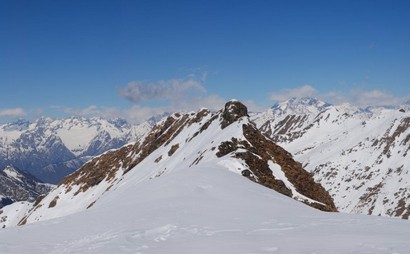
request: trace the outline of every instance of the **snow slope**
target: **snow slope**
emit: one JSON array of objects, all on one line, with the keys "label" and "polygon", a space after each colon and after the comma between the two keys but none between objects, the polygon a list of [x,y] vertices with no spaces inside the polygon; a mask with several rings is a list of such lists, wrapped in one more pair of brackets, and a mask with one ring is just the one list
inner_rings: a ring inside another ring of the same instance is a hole
[{"label": "snow slope", "polygon": [[1,228],[4,228],[12,226],[17,225],[29,211],[32,207],[34,205],[30,202],[24,201],[20,201],[4,207],[0,210],[0,224]]},{"label": "snow slope", "polygon": [[287,101],[279,104],[268,111],[252,116],[260,129],[293,154],[296,160],[302,162],[307,171],[312,172],[316,180],[321,183],[332,196],[339,211],[350,213],[358,213],[389,216],[395,216],[408,219],[410,215],[410,161],[409,157],[410,143],[410,112],[401,108],[376,108],[360,109],[348,104],[333,106],[314,99],[305,98]]},{"label": "snow slope", "polygon": [[410,222],[402,220],[356,215],[320,212],[253,182],[217,164],[211,162],[201,164],[194,168],[177,168],[171,173],[136,184],[133,177],[127,177],[115,191],[109,192],[91,208],[83,212],[61,218],[0,230],[0,249],[3,254],[68,253],[167,253],[171,254],[192,253],[289,253],[294,254],[371,253],[375,254],[388,253],[408,253],[409,247]]}]

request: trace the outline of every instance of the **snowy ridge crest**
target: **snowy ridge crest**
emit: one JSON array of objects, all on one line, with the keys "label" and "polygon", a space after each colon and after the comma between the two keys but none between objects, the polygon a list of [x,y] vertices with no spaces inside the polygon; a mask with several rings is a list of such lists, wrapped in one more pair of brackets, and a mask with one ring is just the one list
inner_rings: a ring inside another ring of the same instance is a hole
[{"label": "snowy ridge crest", "polygon": [[217,166],[247,178],[254,182],[262,185],[315,208],[327,211],[336,211],[332,199],[322,186],[314,182],[313,178],[304,170],[300,164],[293,160],[290,154],[261,133],[249,119],[246,106],[237,101],[229,101],[220,112],[212,113],[205,108],[196,113],[182,114],[176,113],[167,117],[157,125],[140,141],[106,153],[91,160],[78,170],[64,179],[58,187],[36,204],[20,221],[20,225],[67,215],[73,213],[101,205],[107,200],[112,200],[120,190],[126,190],[130,185],[146,184],[158,178],[200,168]]},{"label": "snowy ridge crest", "polygon": [[284,115],[279,111],[271,110],[252,116],[259,129],[293,154],[296,160],[302,162],[306,169],[313,174],[315,179],[323,185],[332,196],[338,209],[343,212],[399,217],[406,219],[410,219],[410,193],[408,189],[410,182],[410,163],[408,159],[410,148],[410,112],[401,107],[374,107],[363,110],[348,104],[326,106],[323,110],[312,113],[309,103],[305,103],[306,110],[293,111],[289,114]]}]

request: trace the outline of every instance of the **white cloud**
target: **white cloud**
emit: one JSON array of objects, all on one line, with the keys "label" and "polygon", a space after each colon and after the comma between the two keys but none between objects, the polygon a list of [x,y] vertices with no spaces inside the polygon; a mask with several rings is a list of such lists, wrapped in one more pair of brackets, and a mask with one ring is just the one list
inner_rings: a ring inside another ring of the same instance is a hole
[{"label": "white cloud", "polygon": [[[196,111],[204,107],[214,111],[222,108],[227,100],[217,95],[209,95],[206,90],[203,84],[207,76],[207,72],[202,72],[199,78],[195,75],[190,75],[183,79],[177,79],[163,80],[156,82],[132,81],[124,88],[122,88],[117,91],[119,95],[134,104],[131,108],[125,109],[110,109],[96,108],[95,106],[71,112],[80,114],[91,113],[106,116],[112,114],[116,116],[120,116],[134,123],[141,122],[153,116],[167,112],[171,113],[176,112],[183,112]],[[152,100],[154,104],[161,104],[161,106],[146,106],[147,102],[151,102]],[[160,103],[154,102],[159,100],[163,101]]]},{"label": "white cloud", "polygon": [[[62,111],[69,115],[89,117],[94,116],[108,118],[123,118],[134,124],[143,122],[153,116],[157,116],[164,113],[185,112],[196,111],[204,107],[212,111],[216,111],[222,108],[227,100],[219,95],[209,95],[202,84],[203,80],[199,81],[194,76],[181,80],[175,80],[161,81],[149,84],[137,81],[131,83],[125,88],[119,91],[122,97],[135,103],[129,108],[107,107],[102,107],[94,105],[84,108],[64,108],[60,107],[55,109]],[[307,85],[290,89],[284,89],[271,94],[271,99],[275,101],[283,101],[295,97],[315,97],[335,105],[347,102],[360,107],[375,106],[397,105],[404,101],[406,97],[398,97],[384,91],[378,90],[355,89],[347,92],[339,92],[333,91],[325,93],[320,93],[315,87]],[[248,108],[249,112],[259,112],[267,109],[260,106],[252,100],[242,101]],[[149,106],[136,103],[151,100],[165,100],[158,104],[149,104],[154,106]]]},{"label": "white cloud", "polygon": [[303,86],[290,89],[284,89],[277,92],[272,93],[270,97],[271,100],[276,102],[280,101],[284,101],[294,97],[300,98],[301,97],[312,97],[316,95],[317,94],[317,90],[313,87],[309,85],[305,85]]},{"label": "white cloud", "polygon": [[8,109],[0,109],[0,117],[12,117],[14,118],[23,117],[27,114],[26,113],[22,108],[10,108]]},{"label": "white cloud", "polygon": [[274,101],[284,101],[294,97],[315,97],[327,102],[333,104],[337,105],[343,103],[349,103],[356,106],[360,107],[375,106],[383,106],[398,105],[403,102],[409,99],[409,96],[405,97],[405,96],[400,97],[396,96],[389,92],[376,89],[371,90],[361,89],[354,89],[344,92],[331,91],[325,93],[321,93],[315,88],[309,85],[305,85],[303,86],[290,89],[284,89],[277,92],[272,93],[270,98]]},{"label": "white cloud", "polygon": [[248,112],[253,112],[253,113],[257,112],[261,112],[266,110],[268,108],[264,106],[261,106],[256,103],[252,100],[245,100],[247,101],[243,101],[243,104],[247,106],[248,110]]},{"label": "white cloud", "polygon": [[319,96],[324,100],[330,103],[334,104],[349,103],[359,107],[376,106],[385,106],[398,105],[404,102],[409,97],[402,97],[396,96],[387,91],[378,90],[378,89],[371,90],[359,89],[354,89],[344,93],[338,92],[330,92]]},{"label": "white cloud", "polygon": [[122,114],[122,118],[126,119],[131,123],[137,124],[147,120],[152,117],[160,115],[167,112],[172,113],[174,112],[166,107],[144,107],[137,105],[135,105],[130,108],[124,110],[120,113]]},{"label": "white cloud", "polygon": [[398,97],[397,97],[388,92],[379,90],[355,90],[351,91],[351,96],[355,105],[363,107],[370,106],[382,106],[397,105],[401,103],[405,99]]},{"label": "white cloud", "polygon": [[179,79],[163,80],[153,83],[141,81],[135,81],[131,82],[124,88],[119,89],[118,92],[119,95],[124,98],[135,104],[139,104],[142,102],[149,100],[164,100],[175,101],[187,96],[191,96],[199,93],[200,94],[206,93],[206,90],[202,84],[204,79],[199,80],[192,76],[185,79]]},{"label": "white cloud", "polygon": [[55,109],[60,110],[67,114],[72,116],[93,117],[102,117],[110,119],[117,118],[121,118],[125,119],[131,123],[141,123],[153,116],[160,115],[166,112],[170,113],[179,112],[183,112],[198,111],[199,109],[204,107],[214,111],[221,109],[226,101],[224,98],[216,95],[209,95],[211,96],[199,97],[195,97],[174,102],[165,106],[149,106],[133,105],[129,108],[105,107],[99,107],[94,105],[84,108],[70,108],[54,107]]}]

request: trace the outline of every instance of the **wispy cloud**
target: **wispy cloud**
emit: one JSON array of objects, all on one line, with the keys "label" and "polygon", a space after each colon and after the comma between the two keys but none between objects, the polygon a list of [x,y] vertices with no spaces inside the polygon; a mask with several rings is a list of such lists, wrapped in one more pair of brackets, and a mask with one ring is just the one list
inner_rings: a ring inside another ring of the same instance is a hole
[{"label": "wispy cloud", "polygon": [[14,118],[23,117],[27,114],[26,113],[22,108],[9,108],[7,109],[0,109],[0,117],[10,117]]},{"label": "wispy cloud", "polygon": [[397,105],[405,101],[405,97],[399,97],[395,96],[389,92],[388,91],[376,90],[369,90],[355,89],[350,92],[350,96],[355,105],[363,107],[368,106],[382,106]]},{"label": "wispy cloud", "polygon": [[304,86],[288,89],[283,89],[279,91],[271,93],[270,99],[273,101],[282,101],[295,97],[299,98],[302,97],[312,97],[316,95],[317,94],[317,90],[313,87],[309,85],[302,85]]},{"label": "wispy cloud", "polygon": [[83,108],[74,108],[60,107],[55,109],[64,112],[69,115],[76,116],[91,117],[95,116],[109,118],[123,118],[133,123],[140,123],[148,119],[153,116],[162,114],[165,112],[173,113],[174,112],[188,112],[197,110],[204,107],[214,111],[221,109],[226,101],[222,96],[210,94],[209,95],[204,85],[207,73],[203,73],[198,78],[194,75],[190,75],[183,79],[177,79],[163,80],[155,82],[135,81],[131,82],[125,87],[117,90],[118,94],[123,98],[133,103],[131,107],[127,108],[109,107],[102,107],[94,105]]},{"label": "wispy cloud", "polygon": [[94,117],[102,117],[110,119],[119,118],[125,119],[132,123],[140,123],[148,119],[153,116],[160,115],[166,112],[170,113],[179,112],[185,112],[196,111],[204,107],[214,111],[221,109],[226,101],[225,99],[217,95],[208,95],[210,96],[188,98],[163,106],[144,106],[135,104],[128,108],[108,107],[101,107],[94,105],[84,108],[77,108],[59,107],[54,109],[63,111],[66,114],[71,116]]},{"label": "wispy cloud", "polygon": [[376,89],[371,90],[361,89],[354,89],[344,93],[340,92],[329,92],[325,94],[318,95],[318,97],[329,102],[333,104],[349,103],[359,107],[376,106],[387,106],[398,105],[404,102],[409,99],[409,96],[396,96],[391,93],[390,92]]},{"label": "wispy cloud", "polygon": [[77,108],[59,107],[54,109],[60,109],[66,114],[71,116],[90,117],[102,117],[108,119],[122,118],[127,120],[132,123],[140,123],[148,119],[153,116],[161,114],[167,112],[167,107],[145,107],[137,105],[134,105],[129,108],[107,107],[102,107],[93,105],[85,108]]},{"label": "wispy cloud", "polygon": [[135,104],[139,104],[145,101],[152,100],[163,100],[176,101],[186,96],[191,96],[197,94],[203,94],[207,92],[203,85],[203,76],[201,80],[191,76],[185,79],[180,79],[162,80],[157,82],[153,82],[135,81],[131,82],[124,88],[118,89],[118,94],[122,97]]},{"label": "wispy cloud", "polygon": [[54,108],[58,110],[61,109],[62,109],[64,113],[71,115],[80,116],[87,116],[85,117],[94,116],[100,116],[104,110],[104,108],[99,107],[95,105],[92,105],[85,108],[72,108],[56,106]]}]

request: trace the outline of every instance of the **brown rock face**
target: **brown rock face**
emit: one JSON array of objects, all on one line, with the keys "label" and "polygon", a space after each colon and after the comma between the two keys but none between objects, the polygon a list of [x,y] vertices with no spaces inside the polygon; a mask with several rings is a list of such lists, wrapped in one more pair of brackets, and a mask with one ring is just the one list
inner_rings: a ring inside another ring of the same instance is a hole
[{"label": "brown rock face", "polygon": [[337,211],[332,199],[328,192],[318,183],[316,183],[311,175],[307,171],[302,168],[301,164],[297,162],[292,158],[291,154],[263,135],[258,131],[256,127],[252,125],[243,125],[244,134],[248,141],[252,144],[253,148],[251,149],[253,153],[257,154],[265,161],[271,160],[280,165],[282,170],[287,178],[295,187],[297,191],[307,197],[325,204],[325,206],[316,203],[308,204],[321,210],[328,211]]},{"label": "brown rock face", "polygon": [[[328,193],[320,184],[315,182],[312,176],[302,168],[301,164],[293,160],[292,155],[277,145],[271,140],[263,135],[256,127],[251,124],[247,125],[243,124],[243,132],[247,141],[239,141],[233,138],[231,141],[223,142],[218,148],[219,150],[216,155],[220,157],[233,153],[234,157],[242,159],[249,167],[251,171],[245,170],[242,174],[249,179],[274,190],[287,196],[292,197],[292,191],[280,180],[274,177],[268,163],[269,160],[280,165],[282,170],[287,178],[293,185],[299,193],[321,203],[316,203],[305,200],[304,203],[321,210],[326,211],[337,211],[332,199]],[[239,148],[241,152],[236,152]]]},{"label": "brown rock face", "polygon": [[[101,181],[105,180],[109,182],[113,181],[117,171],[122,170],[125,174],[148,156],[158,148],[165,144],[169,144],[183,129],[186,126],[199,121],[210,112],[206,110],[202,110],[191,117],[187,114],[176,114],[167,118],[163,123],[155,126],[151,131],[148,136],[144,139],[142,143],[137,142],[135,145],[131,145],[125,146],[117,150],[108,152],[94,159],[87,163],[74,173],[64,178],[60,184],[67,186],[67,192],[71,190],[70,185],[79,185],[80,187],[76,194],[87,191],[91,187],[99,184]],[[175,145],[169,150],[169,157],[180,147]]]},{"label": "brown rock face", "polygon": [[226,103],[224,108],[222,112],[222,119],[223,119],[221,127],[223,129],[227,126],[236,121],[240,118],[248,115],[247,107],[240,102],[238,101],[230,101]]}]

